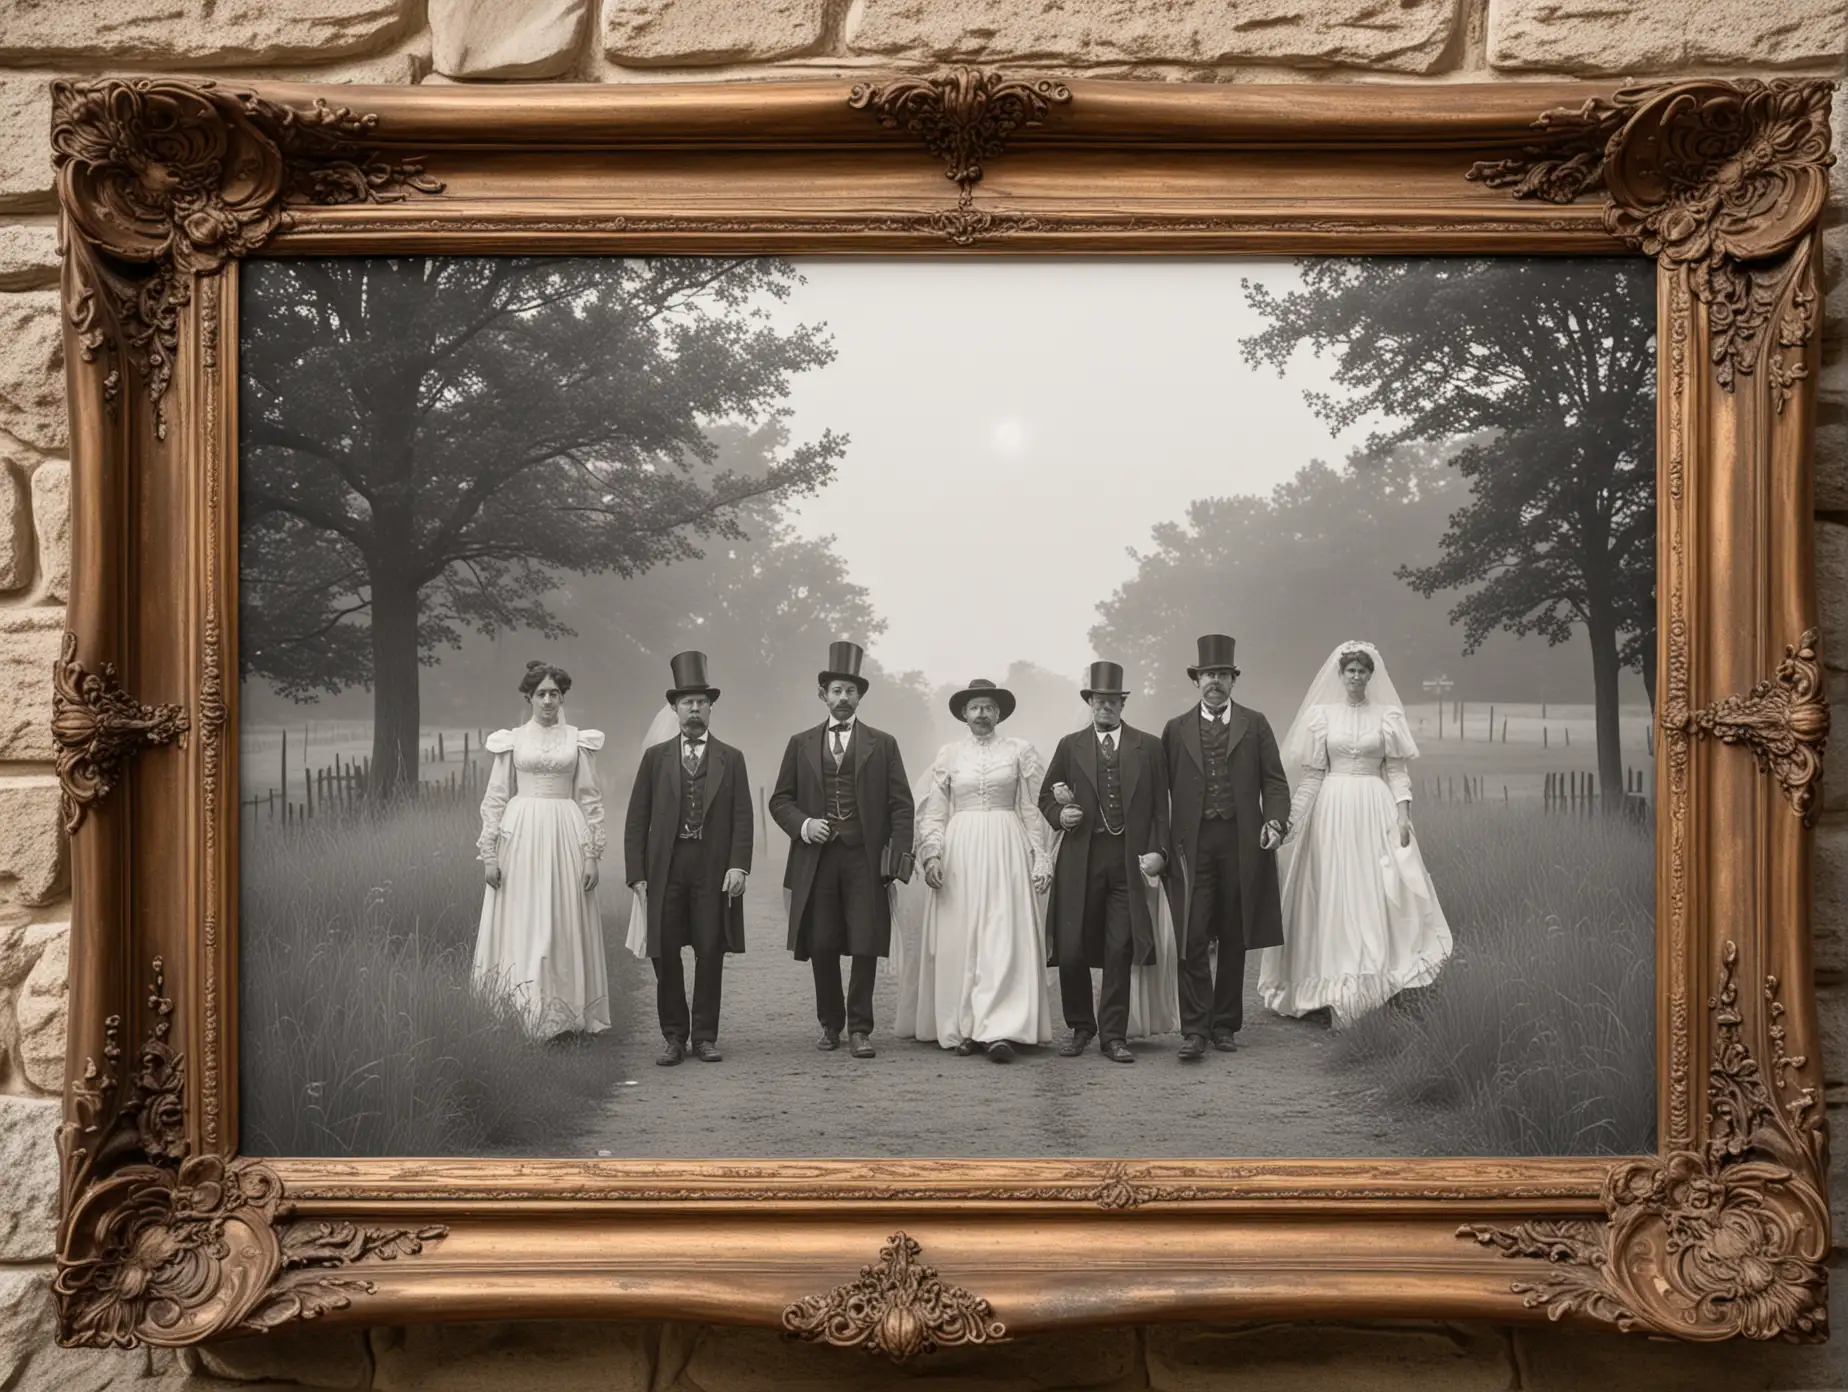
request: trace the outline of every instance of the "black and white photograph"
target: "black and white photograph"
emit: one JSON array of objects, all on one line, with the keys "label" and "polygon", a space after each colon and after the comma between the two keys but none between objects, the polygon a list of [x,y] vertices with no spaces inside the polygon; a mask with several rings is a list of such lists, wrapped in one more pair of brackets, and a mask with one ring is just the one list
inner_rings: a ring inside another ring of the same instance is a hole
[{"label": "black and white photograph", "polygon": [[1346,1157],[1635,1155],[1656,1147],[1656,266],[1625,257],[803,258],[446,257],[251,259],[239,277],[238,1053],[240,1149],[267,1156],[852,1157]]}]

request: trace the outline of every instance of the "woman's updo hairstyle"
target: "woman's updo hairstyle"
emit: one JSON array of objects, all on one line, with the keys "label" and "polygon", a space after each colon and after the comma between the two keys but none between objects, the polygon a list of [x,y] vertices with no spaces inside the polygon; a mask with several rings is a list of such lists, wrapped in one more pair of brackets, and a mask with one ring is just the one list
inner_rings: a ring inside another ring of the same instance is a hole
[{"label": "woman's updo hairstyle", "polygon": [[1352,663],[1361,664],[1370,678],[1375,672],[1375,663],[1370,653],[1360,648],[1352,648],[1341,652],[1337,665],[1337,672],[1343,671]]},{"label": "woman's updo hairstyle", "polygon": [[572,678],[563,668],[540,661],[533,661],[528,663],[524,674],[519,683],[518,690],[522,697],[529,701],[540,685],[549,677],[555,682],[561,693],[569,693]]}]

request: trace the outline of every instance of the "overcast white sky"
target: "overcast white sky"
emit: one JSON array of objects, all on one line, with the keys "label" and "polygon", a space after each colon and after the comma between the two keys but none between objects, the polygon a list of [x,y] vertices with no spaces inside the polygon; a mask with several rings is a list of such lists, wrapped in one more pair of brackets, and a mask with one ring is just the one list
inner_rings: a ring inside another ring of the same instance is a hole
[{"label": "overcast white sky", "polygon": [[1297,279],[1291,262],[1249,260],[803,260],[806,281],[787,305],[787,317],[828,325],[839,353],[833,364],[797,380],[791,439],[812,439],[828,426],[850,435],[851,445],[835,481],[793,513],[802,533],[836,535],[838,550],[890,626],[870,649],[889,670],[923,669],[933,682],[1002,675],[1008,662],[1023,658],[1074,676],[1094,657],[1086,636],[1098,602],[1135,571],[1126,547],[1146,547],[1154,523],[1180,519],[1191,499],[1216,494],[1267,492],[1315,456],[1337,463],[1366,430],[1336,441],[1308,409],[1302,391],[1327,379],[1305,351],[1285,379],[1244,366],[1238,341],[1263,325],[1244,305],[1241,276],[1285,289]]}]

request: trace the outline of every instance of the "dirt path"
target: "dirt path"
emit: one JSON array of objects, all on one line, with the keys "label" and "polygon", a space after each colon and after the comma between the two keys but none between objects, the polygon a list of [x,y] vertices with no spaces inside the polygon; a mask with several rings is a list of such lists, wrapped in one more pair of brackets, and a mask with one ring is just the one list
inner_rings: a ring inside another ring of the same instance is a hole
[{"label": "dirt path", "polygon": [[[856,1060],[845,1050],[818,1052],[810,970],[784,951],[779,895],[773,890],[747,900],[747,954],[727,958],[720,1034],[723,1062],[660,1068],[652,976],[646,966],[619,974],[631,984],[615,1039],[597,1043],[610,1051],[616,1084],[601,1121],[576,1141],[578,1155],[628,1157],[1202,1157],[1335,1157],[1418,1153],[1403,1137],[1403,1122],[1379,1113],[1360,1086],[1325,1066],[1331,1040],[1324,1026],[1271,1016],[1256,1000],[1254,963],[1239,1051],[1184,1065],[1176,1057],[1179,1035],[1136,1042],[1134,1066],[1109,1064],[1092,1048],[1076,1060],[1059,1057],[1054,1046],[1023,1050],[1014,1064],[1000,1065],[890,1034],[896,984],[882,972],[875,1001],[877,1059]],[[758,875],[773,888],[781,878]]]}]

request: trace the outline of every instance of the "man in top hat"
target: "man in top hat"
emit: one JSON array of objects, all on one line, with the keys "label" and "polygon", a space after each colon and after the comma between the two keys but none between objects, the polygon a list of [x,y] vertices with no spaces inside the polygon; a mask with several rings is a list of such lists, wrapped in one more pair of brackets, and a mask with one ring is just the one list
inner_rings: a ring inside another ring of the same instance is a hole
[{"label": "man in top hat", "polygon": [[[1280,887],[1275,852],[1287,832],[1290,792],[1273,732],[1263,714],[1231,702],[1231,692],[1239,671],[1234,662],[1234,639],[1221,633],[1199,637],[1197,663],[1186,670],[1200,691],[1200,703],[1167,722],[1162,738],[1171,795],[1171,830],[1176,863],[1166,881],[1179,945],[1182,1060],[1203,1059],[1208,1045],[1230,1053],[1242,1024],[1246,952],[1283,943]],[[1217,978],[1209,959],[1209,945],[1217,944]]]},{"label": "man in top hat", "polygon": [[[626,883],[647,892],[647,950],[656,974],[658,1016],[665,1043],[655,1062],[664,1066],[679,1064],[689,1050],[701,1062],[717,1062],[723,954],[744,952],[742,897],[752,861],[754,820],[743,753],[709,735],[711,711],[721,692],[707,683],[705,654],[696,651],[677,654],[670,661],[674,685],[665,693],[680,722],[679,735],[645,749],[632,791],[625,826]],[[681,950],[690,946],[695,954],[695,979],[689,1012]]]},{"label": "man in top hat", "polygon": [[[864,650],[851,642],[831,643],[827,669],[817,674],[818,694],[830,718],[790,737],[768,806],[770,814],[792,840],[784,884],[789,894],[788,947],[797,961],[811,961],[821,1033],[816,1046],[826,1052],[837,1048],[845,1028],[854,1058],[873,1058],[873,994],[878,959],[890,952],[891,916],[887,888],[900,856],[911,851],[914,803],[896,739],[858,719],[857,710],[871,683],[861,674]],[[849,986],[843,998],[840,957],[851,957]]]},{"label": "man in top hat", "polygon": [[[1115,1063],[1135,1062],[1127,1043],[1132,967],[1156,962],[1155,918],[1140,876],[1162,876],[1169,850],[1169,802],[1166,759],[1158,739],[1121,721],[1126,698],[1120,664],[1100,660],[1091,664],[1088,682],[1079,695],[1091,707],[1091,723],[1059,741],[1042,783],[1039,806],[1048,823],[1061,832],[1048,908],[1049,965],[1058,966],[1064,1017],[1072,1033],[1059,1049],[1062,1056],[1077,1057],[1092,1037],[1099,1037],[1102,1056]],[[1090,972],[1102,968],[1101,992],[1094,1010]]]}]

